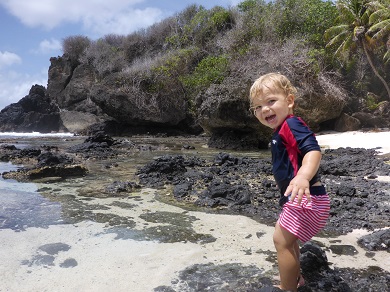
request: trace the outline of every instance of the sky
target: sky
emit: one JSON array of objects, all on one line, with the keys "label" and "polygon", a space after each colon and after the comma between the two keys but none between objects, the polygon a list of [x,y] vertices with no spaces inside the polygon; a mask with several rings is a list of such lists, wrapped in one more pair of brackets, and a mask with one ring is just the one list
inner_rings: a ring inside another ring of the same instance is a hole
[{"label": "sky", "polygon": [[84,35],[94,40],[109,34],[126,35],[147,27],[179,12],[192,4],[203,5],[207,10],[217,5],[227,7],[234,6],[243,1],[241,0],[154,0],[0,0],[0,110],[26,96],[33,85],[38,84],[47,87],[48,70],[50,65],[50,58],[62,56],[62,40],[69,36]]}]

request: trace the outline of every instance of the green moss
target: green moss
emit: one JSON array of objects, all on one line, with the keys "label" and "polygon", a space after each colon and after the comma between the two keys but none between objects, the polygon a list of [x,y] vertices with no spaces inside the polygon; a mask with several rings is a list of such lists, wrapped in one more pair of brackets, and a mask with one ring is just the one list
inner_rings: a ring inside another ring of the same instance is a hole
[{"label": "green moss", "polygon": [[190,90],[194,90],[196,91],[202,88],[206,88],[214,83],[221,83],[225,77],[227,73],[229,66],[229,59],[225,54],[220,56],[210,56],[205,58],[201,60],[195,69],[193,73],[186,76],[181,77],[181,81],[183,82],[184,86]]}]

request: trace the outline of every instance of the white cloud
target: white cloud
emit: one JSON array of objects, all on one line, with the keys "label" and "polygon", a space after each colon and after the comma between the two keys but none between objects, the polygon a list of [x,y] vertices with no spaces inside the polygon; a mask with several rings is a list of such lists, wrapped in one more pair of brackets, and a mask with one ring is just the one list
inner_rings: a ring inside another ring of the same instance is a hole
[{"label": "white cloud", "polygon": [[143,10],[136,9],[136,10],[130,8],[122,11],[119,13],[113,14],[111,11],[97,15],[95,14],[91,14],[83,18],[84,27],[88,30],[93,32],[97,35],[104,35],[112,33],[123,35],[125,35],[135,31],[141,28],[147,27],[151,25],[157,21],[162,19],[162,13],[160,9],[154,8],[147,8]]},{"label": "white cloud", "polygon": [[49,53],[53,51],[57,51],[62,50],[62,44],[60,40],[54,39],[53,38],[49,40],[46,39],[40,42],[39,47],[39,49],[34,51],[36,53],[41,53],[45,54]]},{"label": "white cloud", "polygon": [[32,86],[36,84],[40,85],[47,86],[47,69],[42,69],[42,71],[35,75],[23,74],[18,73],[13,71],[5,72],[0,72],[0,110],[9,105],[17,102],[28,94]]},{"label": "white cloud", "polygon": [[231,6],[235,6],[240,3],[244,1],[242,0],[231,0],[230,3]]},{"label": "white cloud", "polygon": [[142,27],[149,26],[162,18],[162,13],[160,9],[155,8],[135,9],[132,6],[145,0],[68,0],[37,0],[33,1],[29,0],[0,0],[0,2],[10,13],[18,18],[21,22],[30,27],[43,27],[49,30],[54,28],[64,23],[83,23],[84,28],[91,30],[101,36],[108,33],[127,34]]},{"label": "white cloud", "polygon": [[3,67],[9,66],[14,64],[18,64],[22,63],[22,60],[17,54],[6,51],[2,52],[0,50],[0,69],[5,68]]}]

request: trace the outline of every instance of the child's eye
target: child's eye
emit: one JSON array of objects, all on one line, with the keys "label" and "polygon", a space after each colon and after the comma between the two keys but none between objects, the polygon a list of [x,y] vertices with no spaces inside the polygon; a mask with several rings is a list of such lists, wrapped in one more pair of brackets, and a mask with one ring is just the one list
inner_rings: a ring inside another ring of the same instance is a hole
[{"label": "child's eye", "polygon": [[276,101],[277,100],[272,100],[274,99],[268,101],[269,106],[270,105],[274,104]]},{"label": "child's eye", "polygon": [[254,107],[254,111],[253,112],[255,116],[259,113],[261,112],[261,110],[262,106],[258,105],[259,106]]},{"label": "child's eye", "polygon": [[262,107],[259,105],[257,106],[251,107],[250,109],[255,116],[257,112],[258,113],[259,113]]}]

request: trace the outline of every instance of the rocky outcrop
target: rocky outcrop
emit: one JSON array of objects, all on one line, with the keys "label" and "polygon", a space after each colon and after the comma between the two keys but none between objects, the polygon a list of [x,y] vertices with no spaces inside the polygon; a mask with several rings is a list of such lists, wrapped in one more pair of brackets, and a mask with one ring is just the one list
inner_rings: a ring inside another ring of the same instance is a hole
[{"label": "rocky outcrop", "polygon": [[143,125],[151,125],[170,126],[177,125],[185,119],[187,114],[187,104],[183,96],[171,95],[173,96],[161,96],[158,94],[149,94],[144,91],[138,90],[134,87],[128,85],[123,79],[120,73],[113,73],[100,82],[94,85],[91,91],[90,98],[96,104],[110,117],[122,123],[134,126]]},{"label": "rocky outcrop", "polygon": [[71,61],[65,54],[61,57],[53,58],[50,59],[51,63],[48,73],[48,79],[47,94],[54,103],[62,110],[85,112],[97,115],[101,115],[103,114],[100,108],[90,100],[89,95],[91,89],[92,89],[95,82],[94,68],[86,64],[81,64],[73,68]]},{"label": "rocky outcrop", "polygon": [[[198,120],[203,129],[211,135],[209,145],[218,148],[242,149],[259,148],[266,148],[268,144],[271,130],[261,125],[257,119],[249,111],[249,104],[248,95],[251,82],[229,77],[224,80],[221,84],[213,84],[204,92],[197,97],[198,113]],[[319,130],[319,126],[322,122],[337,118],[342,112],[346,95],[342,88],[337,87],[328,77],[321,75],[309,85],[297,81],[297,85],[302,93],[297,99],[295,104],[294,113],[303,118],[314,131]]]},{"label": "rocky outcrop", "polygon": [[324,74],[320,74],[312,79],[311,82],[299,80],[293,81],[300,93],[295,103],[294,113],[299,116],[301,116],[313,131],[319,131],[321,123],[337,118],[343,111],[348,96],[345,90],[341,87],[337,85],[337,81]]},{"label": "rocky outcrop", "polygon": [[60,110],[60,118],[65,130],[74,133],[81,133],[86,131],[92,125],[103,122],[111,119],[105,115],[98,105],[95,104],[90,98],[90,92],[96,82],[95,78],[94,68],[86,64],[74,65],[65,53],[62,57],[50,58],[51,64],[48,73],[48,81],[47,94],[51,101],[57,105]]},{"label": "rocky outcrop", "polygon": [[231,78],[226,78],[222,84],[213,84],[205,92],[198,95],[196,102],[198,109],[198,121],[201,126],[211,137],[209,143],[211,147],[219,148],[242,149],[265,148],[267,147],[271,130],[261,125],[257,119],[250,113],[248,96],[249,88],[248,84],[241,83]]},{"label": "rocky outcrop", "polygon": [[345,91],[337,85],[337,80],[325,74],[312,75],[301,73],[302,69],[292,65],[272,64],[258,70],[243,73],[234,67],[232,73],[219,84],[212,84],[205,90],[200,92],[194,101],[186,100],[184,89],[178,84],[165,89],[164,84],[150,84],[151,80],[135,86],[129,76],[120,71],[103,76],[97,75],[93,66],[86,63],[72,63],[66,54],[61,57],[51,58],[47,91],[43,86],[34,85],[29,94],[19,102],[6,107],[0,114],[0,131],[32,132],[52,132],[65,131],[87,135],[100,131],[113,135],[127,135],[145,133],[157,134],[161,133],[174,134],[185,133],[198,134],[203,131],[210,136],[208,143],[210,147],[225,149],[244,149],[267,148],[271,130],[261,125],[249,110],[248,94],[250,86],[259,75],[271,71],[270,67],[280,69],[280,73],[291,69],[292,82],[296,85],[300,94],[296,100],[294,112],[297,116],[301,116],[315,132],[321,129],[320,125],[325,122],[333,121],[332,129],[343,131],[356,130],[362,127],[383,127],[390,123],[386,120],[390,115],[390,103],[383,102],[377,106],[376,113],[358,112],[350,115],[342,114],[344,106],[348,99]]},{"label": "rocky outcrop", "polygon": [[132,80],[126,80],[120,72],[107,75],[103,79],[95,74],[94,68],[87,64],[72,65],[71,60],[64,54],[63,57],[51,58],[51,65],[49,69],[49,77],[47,93],[50,98],[61,110],[61,118],[64,126],[68,131],[78,133],[87,133],[96,128],[108,128],[104,125],[116,123],[115,134],[138,132],[154,132],[171,130],[175,128],[184,132],[198,133],[202,130],[197,126],[188,111],[187,101],[176,93],[165,95],[160,92],[151,94],[130,85]]},{"label": "rocky outcrop", "polygon": [[60,118],[62,122],[64,128],[68,131],[72,133],[81,133],[93,125],[102,122],[102,118],[100,118],[97,116],[93,114],[85,112],[71,111],[61,111],[60,114]]},{"label": "rocky outcrop", "polygon": [[28,95],[23,98],[18,102],[5,107],[0,113],[0,132],[29,132],[38,131],[42,133],[57,132],[63,130],[61,120],[60,122],[59,110],[57,106],[51,102],[51,101],[46,95],[46,88],[40,85],[34,85],[30,90]]},{"label": "rocky outcrop", "polygon": [[[73,159],[65,154],[61,154],[50,152],[51,151],[42,153],[39,151],[40,154],[36,156],[36,164],[31,167],[25,167],[21,168],[16,171],[5,172],[1,174],[6,179],[14,179],[20,181],[42,180],[47,182],[48,181],[59,180],[64,179],[70,177],[74,177],[83,176],[89,171],[83,164],[75,163]],[[16,149],[11,149],[15,152],[21,152]],[[5,157],[1,157],[2,161]]]},{"label": "rocky outcrop", "polygon": [[354,131],[358,130],[361,126],[361,122],[359,120],[344,113],[342,113],[335,123],[335,130],[339,132]]}]

